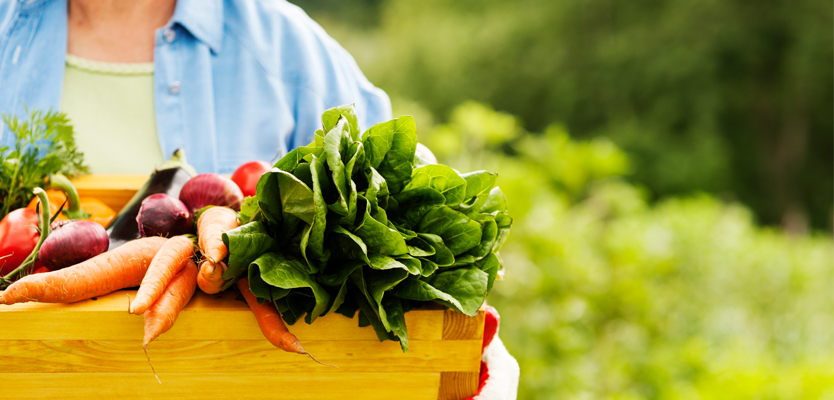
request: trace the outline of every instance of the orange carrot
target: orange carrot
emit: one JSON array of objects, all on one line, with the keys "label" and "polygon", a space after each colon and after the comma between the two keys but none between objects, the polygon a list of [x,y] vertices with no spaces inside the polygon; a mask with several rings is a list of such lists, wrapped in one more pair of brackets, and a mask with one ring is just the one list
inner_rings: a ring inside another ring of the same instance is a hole
[{"label": "orange carrot", "polygon": [[173,325],[180,312],[191,299],[196,289],[196,285],[197,267],[193,261],[188,260],[186,264],[174,277],[162,293],[158,300],[151,305],[144,314],[145,333],[144,334],[143,347],[147,350],[147,345],[163,333],[168,331]]},{"label": "orange carrot", "polygon": [[196,289],[197,268],[194,262],[188,259],[186,264],[173,278],[156,301],[150,306],[144,314],[144,333],[143,348],[156,378],[156,374],[147,352],[147,345],[159,336],[172,328],[181,310],[185,307],[192,297]]},{"label": "orange carrot", "polygon": [[203,257],[215,263],[222,261],[229,252],[222,240],[222,234],[227,231],[235,228],[239,226],[235,212],[229,208],[225,207],[211,207],[203,212],[199,218],[197,225],[197,229],[199,240],[199,244]]},{"label": "orange carrot", "polygon": [[211,263],[209,260],[204,260],[200,265],[197,280],[198,285],[202,291],[208,294],[212,294],[219,293],[225,285],[221,275],[226,271],[227,267],[225,263],[221,261],[216,264]]},{"label": "orange carrot", "polygon": [[137,315],[144,313],[160,296],[173,277],[182,269],[193,255],[193,242],[184,236],[177,236],[168,240],[161,248],[153,259],[143,279],[135,298],[130,306],[130,312]]},{"label": "orange carrot", "polygon": [[13,283],[0,295],[0,304],[12,304],[33,301],[52,303],[69,303],[107,294],[120,289],[136,286],[140,284],[153,258],[168,239],[159,237],[149,237],[135,240],[73,266],[47,273],[29,275]]},{"label": "orange carrot", "polygon": [[272,303],[267,301],[263,304],[259,304],[256,297],[250,290],[247,278],[242,278],[237,283],[238,287],[255,316],[261,331],[270,343],[279,348],[288,352],[293,352],[301,354],[310,354],[304,350],[300,342],[294,334],[290,333],[281,318],[281,316]]}]

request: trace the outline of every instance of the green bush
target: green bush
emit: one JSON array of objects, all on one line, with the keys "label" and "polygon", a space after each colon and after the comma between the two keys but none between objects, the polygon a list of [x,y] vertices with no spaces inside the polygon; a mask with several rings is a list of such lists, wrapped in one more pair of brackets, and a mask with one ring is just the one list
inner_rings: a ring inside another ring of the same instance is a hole
[{"label": "green bush", "polygon": [[551,126],[538,134],[526,133],[514,116],[495,112],[478,103],[467,103],[455,109],[448,124],[422,130],[420,139],[436,152],[441,161],[462,170],[482,168],[499,171],[499,183],[507,197],[515,222],[509,239],[501,251],[506,270],[504,282],[498,282],[489,300],[502,315],[500,336],[521,365],[520,399],[834,399],[833,280],[834,247],[830,235],[789,236],[780,231],[756,226],[751,211],[738,204],[727,204],[707,195],[668,199],[651,206],[648,192],[620,178],[630,167],[625,153],[605,139],[573,141],[561,126]]},{"label": "green bush", "polygon": [[834,158],[832,152],[834,42],[832,38],[832,1],[780,0],[767,2],[682,0],[638,1],[592,0],[292,0],[303,7],[349,50],[370,80],[391,94],[415,99],[444,120],[455,105],[472,98],[520,116],[528,127],[540,131],[551,121],[562,121],[577,138],[606,136],[628,151],[635,167],[632,179],[645,185],[660,197],[703,191],[738,200],[755,210],[758,219],[769,224],[807,218],[813,227],[831,229]]}]

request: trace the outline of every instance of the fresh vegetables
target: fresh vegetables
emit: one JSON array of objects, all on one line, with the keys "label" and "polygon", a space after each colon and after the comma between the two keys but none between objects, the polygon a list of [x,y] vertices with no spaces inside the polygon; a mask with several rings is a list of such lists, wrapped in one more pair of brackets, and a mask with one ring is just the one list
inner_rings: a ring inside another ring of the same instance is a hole
[{"label": "fresh vegetables", "polygon": [[230,179],[220,175],[212,173],[205,173],[197,176],[188,181],[183,187],[179,195],[179,199],[188,207],[191,212],[195,212],[207,206],[224,206],[235,210],[239,210],[243,196],[240,188]]},{"label": "fresh vegetables", "polygon": [[135,298],[130,305],[129,312],[138,315],[142,314],[158,299],[174,276],[190,261],[194,253],[194,246],[192,240],[185,236],[175,236],[166,242],[155,255],[143,279]]},{"label": "fresh vegetables", "polygon": [[53,174],[62,173],[72,177],[89,171],[83,164],[82,153],[78,152],[73,135],[73,130],[65,114],[56,112],[45,112],[35,109],[30,110],[26,108],[29,119],[21,120],[14,116],[3,114],[3,120],[15,138],[13,147],[0,146],[0,218],[4,217],[12,210],[26,206],[34,188],[43,185],[44,179]]},{"label": "fresh vegetables", "polygon": [[[76,189],[69,180],[61,174],[54,174],[49,177],[49,186],[53,190],[47,190],[47,194],[50,202],[50,214],[54,215],[63,204],[64,206],[63,210],[57,218],[67,220],[71,219],[76,220],[88,220],[96,222],[106,228],[115,218],[115,212],[108,206],[99,200],[94,198],[88,197],[80,198]],[[33,198],[27,207],[33,209],[37,206],[38,202],[37,198]]]},{"label": "fresh vegetables", "polygon": [[33,301],[52,303],[68,303],[87,299],[106,294],[119,289],[136,286],[140,284],[150,263],[157,252],[168,239],[157,237],[134,240],[118,248],[101,254],[76,265],[52,272],[26,276],[11,284],[0,296],[0,304],[12,304]]},{"label": "fresh vegetables", "polygon": [[[237,283],[267,340],[286,351],[308,354],[286,327],[302,318],[308,323],[332,311],[352,317],[359,309],[359,326],[372,325],[380,340],[398,340],[404,352],[409,350],[405,313],[427,301],[439,302],[471,316],[481,307],[502,266],[497,253],[512,226],[503,193],[495,185],[496,175],[485,171],[462,173],[438,164],[429,150],[418,146],[414,120],[404,117],[373,126],[360,136],[352,105],[326,111],[313,143],[289,153],[258,179],[255,196],[244,199],[237,183],[215,174],[201,174],[177,186],[170,174],[166,184],[154,187],[154,179],[166,171],[185,171],[182,163],[159,170],[116,221],[109,235],[119,232],[122,243],[134,235],[175,235],[172,239],[149,237],[132,241],[60,271],[25,276],[9,286],[0,298],[0,305],[27,301],[62,302],[78,301],[142,283],[128,311],[145,316],[145,346],[170,328],[198,285],[207,293],[216,293]],[[102,251],[87,243],[96,235],[81,230],[97,225],[87,221],[72,222],[50,234],[48,201],[44,192],[35,189],[45,206],[39,225],[44,234],[22,266],[31,266],[41,256],[47,267],[56,267],[51,261],[70,261],[61,251],[73,245],[91,251]],[[191,239],[176,234],[190,231],[196,217],[198,250]],[[126,219],[134,209],[135,234]],[[199,270],[194,262],[197,249],[201,254]]]},{"label": "fresh vegetables", "polygon": [[0,257],[7,257],[0,259],[0,276],[4,276],[20,266],[33,250],[37,244],[40,236],[38,229],[38,217],[37,213],[34,209],[24,208],[20,208],[9,213],[0,222]]},{"label": "fresh vegetables", "polygon": [[415,152],[415,156],[414,165],[418,167],[426,165],[431,165],[438,164],[438,161],[436,157],[430,149],[421,143],[418,142],[416,146]]},{"label": "fresh vegetables", "polygon": [[119,213],[115,221],[108,227],[107,231],[110,238],[110,246],[111,250],[128,242],[141,237],[138,227],[137,217],[143,200],[152,194],[165,193],[175,197],[179,196],[180,191],[185,183],[197,174],[191,166],[187,164],[185,154],[182,149],[177,149],[170,159],[157,168],[145,184]]},{"label": "fresh vegetables", "polygon": [[[0,278],[0,289],[3,289],[11,285],[12,281],[18,278],[30,274],[34,269],[42,266],[39,262],[38,254],[40,248],[51,232],[51,224],[49,209],[49,200],[44,190],[37,186],[33,191],[43,206],[40,210],[40,214],[37,221],[39,236],[37,242],[32,250],[24,260],[17,267]],[[0,256],[7,259],[10,255]]]},{"label": "fresh vegetables", "polygon": [[54,271],[80,263],[107,251],[109,244],[109,239],[104,228],[98,223],[91,221],[74,221],[63,225],[59,228],[54,230],[45,240],[38,251],[38,257],[46,268]]},{"label": "fresh vegetables", "polygon": [[197,227],[200,248],[204,258],[208,259],[211,263],[216,263],[224,259],[229,252],[222,238],[223,233],[239,226],[236,213],[230,209],[225,207],[211,207],[202,212],[198,220]]},{"label": "fresh vegetables", "polygon": [[185,306],[192,297],[196,289],[196,282],[197,268],[193,261],[189,260],[186,264],[171,280],[159,297],[144,313],[145,333],[143,343],[146,352],[149,343],[155,339],[161,334],[169,330],[173,325],[179,313]]},{"label": "fresh vegetables", "polygon": [[219,293],[224,287],[224,281],[222,277],[223,273],[227,270],[226,264],[221,261],[213,264],[210,260],[205,260],[201,262],[197,279],[197,283],[202,291],[208,294],[212,294]]},{"label": "fresh vegetables", "polygon": [[360,325],[372,325],[380,339],[399,340],[405,352],[408,344],[404,313],[427,301],[437,301],[467,315],[476,314],[502,268],[497,252],[507,236],[511,223],[504,195],[495,185],[496,175],[485,171],[461,173],[442,165],[434,165],[425,157],[414,159],[417,148],[416,127],[412,117],[404,117],[372,126],[361,137],[352,105],[327,110],[322,117],[323,129],[316,131],[314,143],[290,152],[259,180],[256,196],[245,200],[240,213],[241,226],[222,234],[230,254],[224,280],[247,278],[252,294],[274,305],[289,325],[304,317],[307,324],[332,311],[352,317],[358,308]]},{"label": "fresh vegetables", "polygon": [[285,351],[308,355],[295,335],[289,332],[286,326],[281,319],[281,316],[270,302],[260,304],[254,294],[251,292],[247,278],[243,278],[238,281],[237,285],[240,291],[250,308],[253,312],[260,329],[269,342],[275,346]]},{"label": "fresh vegetables", "polygon": [[90,214],[87,220],[95,222],[106,228],[116,219],[116,212],[102,201],[95,198],[87,197],[80,198],[80,208]]},{"label": "fresh vegetables", "polygon": [[226,270],[226,264],[221,261],[227,256],[228,250],[223,238],[223,233],[238,227],[239,225],[236,213],[227,207],[209,207],[199,216],[197,227],[200,249],[205,260],[200,265],[200,271],[197,282],[202,291],[211,294],[217,293],[223,289],[223,274]]},{"label": "fresh vegetables", "polygon": [[149,196],[142,201],[136,220],[138,227],[139,233],[142,237],[155,236],[169,237],[189,233],[193,230],[193,226],[192,215],[186,206],[178,199],[166,193],[157,193]]},{"label": "fresh vegetables", "polygon": [[173,278],[155,302],[144,313],[144,331],[143,348],[150,365],[150,359],[147,352],[148,345],[161,334],[170,330],[182,309],[188,304],[196,289],[196,279],[197,269],[193,261],[189,260],[186,264]]},{"label": "fresh vegetables", "polygon": [[270,164],[263,161],[257,160],[255,161],[251,161],[243,164],[235,170],[230,179],[241,189],[243,196],[255,196],[257,184],[261,176],[272,168]]}]

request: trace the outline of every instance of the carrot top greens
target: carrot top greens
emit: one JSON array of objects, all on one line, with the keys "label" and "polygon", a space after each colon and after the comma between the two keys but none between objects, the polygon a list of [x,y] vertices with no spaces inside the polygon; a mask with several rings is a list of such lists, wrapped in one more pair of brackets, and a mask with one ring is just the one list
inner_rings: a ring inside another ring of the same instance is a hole
[{"label": "carrot top greens", "polygon": [[65,114],[51,111],[45,112],[35,109],[30,110],[26,108],[28,120],[21,120],[16,116],[3,114],[6,130],[0,125],[0,139],[10,134],[14,135],[14,142],[12,146],[0,145],[0,209],[0,218],[4,217],[9,211],[26,206],[30,199],[33,188],[44,185],[44,180],[50,175],[61,173],[71,177],[88,172],[88,168],[83,163],[83,154],[77,150],[72,128]]},{"label": "carrot top greens", "polygon": [[427,301],[436,301],[468,315],[476,315],[502,266],[497,251],[506,238],[513,220],[508,216],[505,196],[495,184],[497,175],[483,170],[464,174],[444,165],[426,165],[415,153],[417,138],[414,120],[408,116],[375,125],[361,135],[352,104],[327,110],[322,117],[323,128],[315,132],[314,143],[287,153],[258,183],[256,196],[246,198],[239,214],[243,225],[222,235],[230,254],[225,279],[248,277],[251,290],[260,300],[273,302],[287,323],[292,324],[304,316],[307,324],[332,311],[351,317],[359,310],[359,326],[372,325],[380,339],[398,340],[406,352],[408,344],[404,313]]}]

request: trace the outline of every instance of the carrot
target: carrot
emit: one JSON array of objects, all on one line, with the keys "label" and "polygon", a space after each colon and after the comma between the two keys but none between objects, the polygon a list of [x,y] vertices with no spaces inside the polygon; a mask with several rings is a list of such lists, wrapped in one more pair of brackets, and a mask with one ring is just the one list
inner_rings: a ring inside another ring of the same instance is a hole
[{"label": "carrot", "polygon": [[172,328],[180,312],[191,299],[196,289],[197,268],[194,262],[188,258],[185,266],[176,274],[158,298],[147,310],[144,314],[144,331],[143,348],[154,375],[156,375],[147,352],[147,345],[159,336]]},{"label": "carrot", "polygon": [[257,298],[250,290],[247,278],[242,278],[237,283],[238,287],[255,316],[260,329],[269,342],[284,351],[307,355],[319,364],[335,367],[337,366],[322,363],[315,358],[312,354],[304,350],[300,342],[296,336],[289,332],[281,317],[280,313],[276,310],[274,305],[268,301],[263,304],[259,304]]},{"label": "carrot", "polygon": [[222,240],[222,234],[227,231],[235,228],[239,226],[236,213],[228,207],[211,207],[203,212],[198,219],[197,228],[200,249],[204,257],[214,263],[222,261],[229,252]]},{"label": "carrot", "polygon": [[147,345],[163,333],[167,332],[173,325],[181,310],[191,299],[196,289],[196,285],[197,267],[193,261],[188,260],[186,264],[174,277],[165,289],[161,294],[158,300],[151,305],[144,314],[145,333],[144,334],[143,347],[147,350]]},{"label": "carrot", "polygon": [[221,261],[216,264],[211,263],[209,260],[204,260],[200,265],[197,281],[198,285],[202,291],[208,294],[212,294],[219,293],[222,289],[224,285],[224,282],[221,275],[226,271],[227,267],[225,263]]},{"label": "carrot", "polygon": [[247,278],[242,278],[236,283],[250,308],[254,313],[259,326],[262,332],[269,342],[284,351],[310,355],[303,348],[300,342],[294,334],[290,333],[281,318],[280,314],[271,302],[264,302],[264,304],[259,304],[256,297],[250,290]]},{"label": "carrot", "polygon": [[52,303],[69,303],[107,294],[120,289],[136,286],[140,284],[153,258],[168,239],[159,237],[150,237],[131,241],[113,250],[101,254],[73,266],[47,273],[29,275],[10,285],[0,297],[0,303],[9,305],[22,302],[34,301]]},{"label": "carrot", "polygon": [[134,314],[140,315],[146,311],[160,296],[173,277],[182,269],[193,255],[193,242],[184,236],[175,236],[166,242],[154,257],[142,281],[135,298],[131,304],[129,311]]}]

